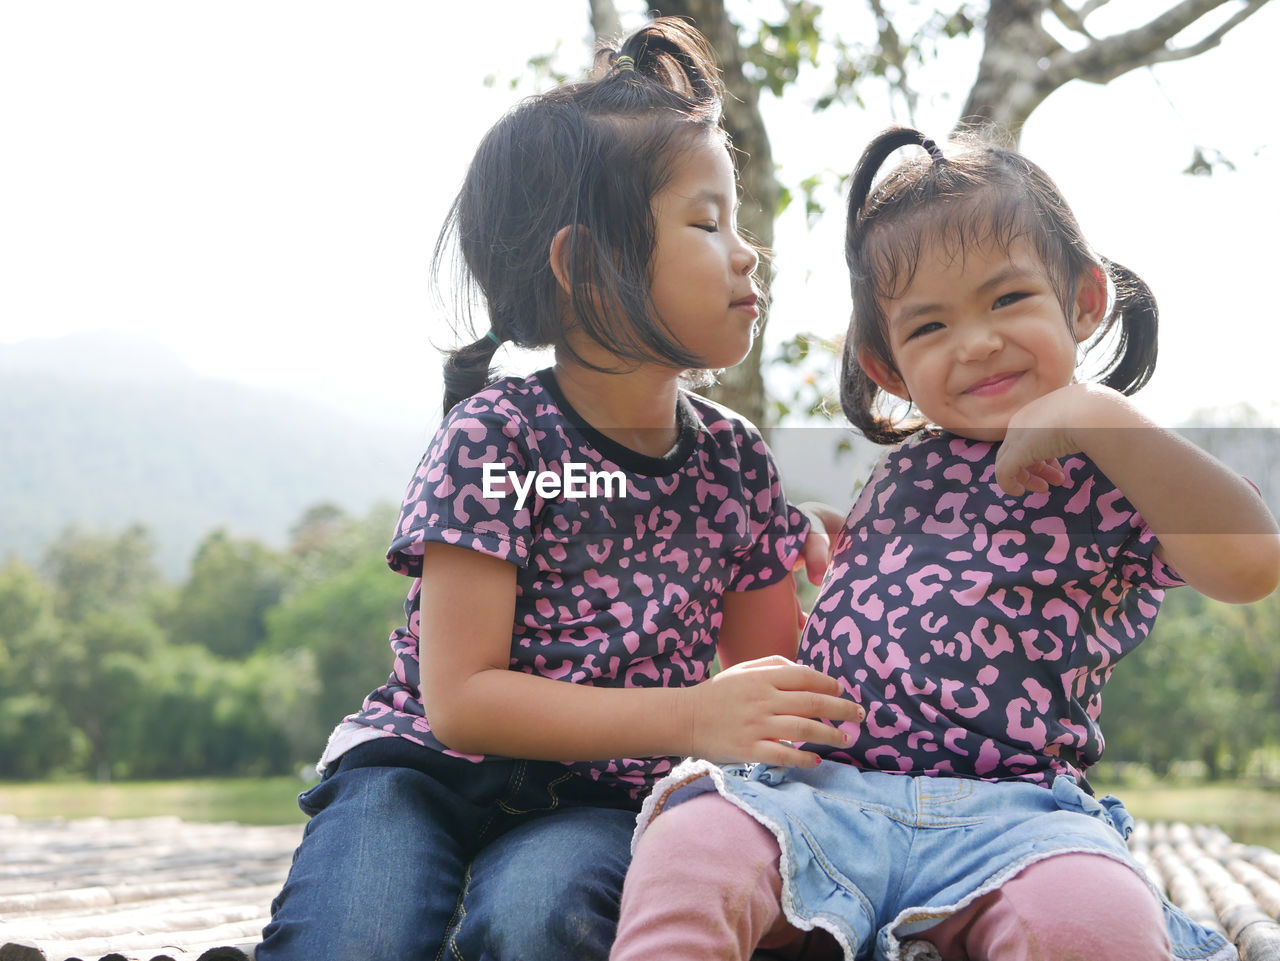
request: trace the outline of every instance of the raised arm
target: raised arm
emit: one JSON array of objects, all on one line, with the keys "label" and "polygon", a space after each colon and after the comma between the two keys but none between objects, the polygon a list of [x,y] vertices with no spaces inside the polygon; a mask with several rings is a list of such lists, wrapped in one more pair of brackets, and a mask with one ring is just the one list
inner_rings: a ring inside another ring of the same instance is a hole
[{"label": "raised arm", "polygon": [[1187,583],[1211,598],[1234,603],[1250,603],[1271,594],[1280,582],[1280,531],[1272,514],[1256,490],[1234,472],[1180,436],[1157,426],[1118,392],[1094,385],[1075,384],[1041,397],[1015,415],[997,458],[997,479],[1005,490],[1015,495],[1037,486],[1024,473],[1040,462],[1079,451],[1087,454],[1136,508],[1161,542],[1157,554],[1169,563]]},{"label": "raised arm", "polygon": [[843,734],[810,718],[848,719],[850,706],[829,677],[781,658],[745,664],[698,686],[682,688],[607,688],[555,680],[508,669],[515,604],[515,567],[507,562],[451,545],[428,543],[424,550],[420,634],[421,689],[428,720],[436,736],[455,751],[547,760],[600,760],[612,758],[694,754],[721,761],[756,760],[793,764],[816,764],[816,757],[777,742],[788,740],[840,745]]}]

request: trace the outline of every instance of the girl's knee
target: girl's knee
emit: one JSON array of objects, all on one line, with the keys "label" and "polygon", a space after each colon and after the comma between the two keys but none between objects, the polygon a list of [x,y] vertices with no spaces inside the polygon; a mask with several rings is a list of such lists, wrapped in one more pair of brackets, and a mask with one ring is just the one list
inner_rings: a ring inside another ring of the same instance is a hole
[{"label": "girl's knee", "polygon": [[774,836],[751,817],[716,794],[704,794],[663,812],[649,825],[639,843],[624,884],[618,935],[611,958],[615,961],[661,957],[670,961],[747,958],[760,940],[781,924],[780,848]]},{"label": "girl's knee", "polygon": [[942,926],[952,937],[942,953],[962,949],[964,956],[999,961],[1084,961],[1112,958],[1140,961],[1167,961],[1172,956],[1162,908],[1150,886],[1134,869],[1108,857],[1094,854],[1065,854],[1037,862]]},{"label": "girl's knee", "polygon": [[780,848],[775,837],[756,820],[717,794],[705,793],[666,810],[652,820],[641,837],[628,870],[623,893],[624,913],[642,903],[647,906],[657,896],[674,904],[689,896],[700,901],[717,896],[732,902],[742,897],[744,891],[781,892]]},{"label": "girl's knee", "polygon": [[778,842],[771,832],[745,812],[718,794],[705,793],[664,811],[649,823],[637,849],[637,856],[647,848],[687,857],[686,852],[702,851],[709,852],[730,851],[739,862],[748,856],[752,861],[764,859],[776,862],[780,852]]}]

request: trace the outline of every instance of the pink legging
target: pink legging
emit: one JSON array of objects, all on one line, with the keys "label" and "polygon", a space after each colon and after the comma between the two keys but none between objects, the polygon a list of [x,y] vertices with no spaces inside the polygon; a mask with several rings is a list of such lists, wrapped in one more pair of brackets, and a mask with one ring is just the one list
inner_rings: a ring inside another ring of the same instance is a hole
[{"label": "pink legging", "polygon": [[[794,959],[841,958],[839,947],[826,935],[809,940],[787,924],[781,908],[780,848],[774,836],[751,817],[716,794],[704,794],[664,812],[651,823],[639,845],[624,886],[619,927],[610,961],[747,961],[758,946]],[[913,937],[934,943],[946,961],[1092,961],[1123,958],[1127,961],[1169,961],[1171,954],[1160,905],[1145,882],[1131,868],[1097,854],[1060,854],[1032,864],[996,890],[979,897],[947,920]]]}]

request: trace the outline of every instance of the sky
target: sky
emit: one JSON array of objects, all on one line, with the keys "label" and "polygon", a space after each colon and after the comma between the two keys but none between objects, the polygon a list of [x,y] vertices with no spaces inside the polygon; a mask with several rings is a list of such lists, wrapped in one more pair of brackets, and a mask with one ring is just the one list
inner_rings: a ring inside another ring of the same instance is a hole
[{"label": "sky", "polygon": [[[388,425],[422,425],[439,417],[439,347],[450,343],[450,328],[430,292],[429,267],[436,235],[480,135],[527,87],[511,89],[531,56],[561,48],[564,67],[582,63],[588,29],[585,0],[343,3],[336,0],[55,0],[43,3],[0,2],[0,275],[0,344],[83,331],[110,330],[149,336],[169,347],[200,377],[228,379],[304,394]],[[1206,56],[1128,75],[1103,88],[1073,83],[1037,110],[1025,129],[1021,148],[1055,177],[1098,250],[1144,275],[1162,303],[1161,366],[1139,405],[1170,426],[1199,408],[1248,402],[1280,423],[1274,368],[1276,306],[1270,297],[1280,206],[1280,119],[1274,107],[1280,4],[1276,2]],[[809,230],[797,204],[778,223],[776,285],[767,343],[807,330],[831,338],[843,329],[849,308],[840,249],[840,199],[831,191],[835,214]],[[848,172],[867,140],[896,117],[873,97],[865,109],[815,115],[802,88],[765,107],[783,180]],[[920,112],[921,126],[946,134],[977,66],[974,46],[920,79],[955,94]],[[1237,169],[1198,179],[1181,174],[1196,144],[1221,151]],[[1150,0],[1113,0],[1132,22],[1161,8]],[[542,361],[504,351],[501,359],[517,372]]]}]

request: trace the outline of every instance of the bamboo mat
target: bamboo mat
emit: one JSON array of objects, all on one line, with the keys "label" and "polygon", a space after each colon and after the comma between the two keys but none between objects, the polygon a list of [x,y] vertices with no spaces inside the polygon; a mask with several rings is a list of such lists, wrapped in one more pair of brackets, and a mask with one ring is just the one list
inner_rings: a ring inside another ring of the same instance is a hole
[{"label": "bamboo mat", "polygon": [[[279,889],[301,835],[301,826],[267,827],[185,822],[175,818],[56,820],[24,820],[0,814],[0,961],[246,961],[266,921],[270,902]],[[1194,918],[1225,933],[1240,947],[1242,961],[1280,961],[1280,852],[1236,843],[1217,827],[1139,822],[1130,842],[1131,850],[1155,883]]]},{"label": "bamboo mat", "polygon": [[[70,958],[149,959],[162,956],[177,961],[194,961],[217,949],[255,944],[267,919],[270,902],[279,890],[302,832],[302,826],[268,827],[185,822],[175,818],[55,820],[24,820],[0,814],[0,946],[0,961],[59,961]],[[226,950],[204,959],[244,957]]]}]

